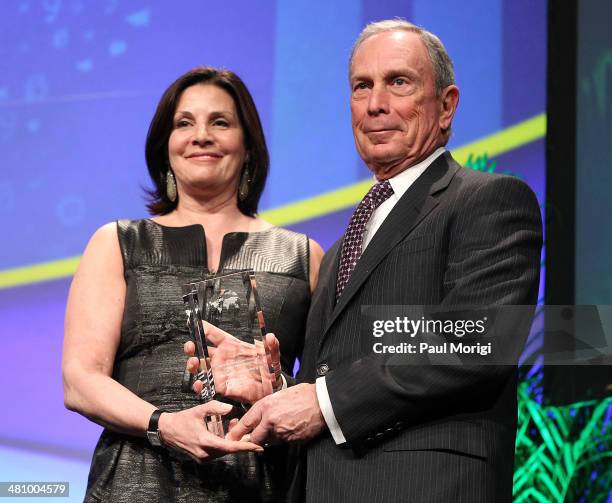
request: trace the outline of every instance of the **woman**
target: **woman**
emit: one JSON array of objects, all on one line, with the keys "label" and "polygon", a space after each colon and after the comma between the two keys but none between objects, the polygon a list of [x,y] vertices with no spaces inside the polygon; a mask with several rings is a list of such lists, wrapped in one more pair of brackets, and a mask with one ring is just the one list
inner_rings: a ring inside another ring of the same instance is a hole
[{"label": "woman", "polygon": [[[146,161],[154,186],[148,208],[156,218],[107,224],[95,233],[86,248],[71,287],[66,316],[63,369],[66,406],[105,427],[94,452],[85,501],[273,501],[282,499],[283,470],[269,452],[253,454],[262,448],[248,442],[232,442],[207,432],[203,419],[206,414],[227,414],[231,406],[215,401],[201,405],[192,392],[180,389],[185,363],[182,345],[189,339],[183,307],[181,286],[212,271],[255,268],[268,330],[275,333],[281,345],[283,370],[290,372],[294,360],[301,350],[305,320],[322,253],[320,246],[303,235],[277,228],[255,216],[268,171],[268,154],[259,117],[252,98],[240,78],[230,71],[203,67],[188,72],[173,83],[162,96],[150,126],[146,143]],[[151,444],[144,435],[151,430]]]}]

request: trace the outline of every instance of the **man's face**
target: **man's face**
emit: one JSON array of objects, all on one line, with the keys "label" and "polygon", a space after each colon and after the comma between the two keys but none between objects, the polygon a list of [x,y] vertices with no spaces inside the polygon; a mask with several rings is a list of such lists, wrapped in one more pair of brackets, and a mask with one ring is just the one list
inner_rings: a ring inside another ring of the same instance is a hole
[{"label": "man's face", "polygon": [[445,132],[450,126],[458,98],[458,89],[454,86],[448,86],[438,97],[436,93],[433,66],[427,50],[417,34],[404,31],[390,31],[375,35],[367,39],[359,46],[354,55],[350,73],[352,126],[357,149],[360,155],[379,180],[388,179],[425,158],[446,141]]}]

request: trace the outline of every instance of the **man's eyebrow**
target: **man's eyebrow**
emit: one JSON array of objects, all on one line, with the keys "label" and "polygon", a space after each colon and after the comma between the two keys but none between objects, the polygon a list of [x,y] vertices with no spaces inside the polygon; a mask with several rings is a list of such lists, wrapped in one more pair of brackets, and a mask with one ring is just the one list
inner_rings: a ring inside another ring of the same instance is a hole
[{"label": "man's eyebrow", "polygon": [[404,76],[412,78],[418,78],[420,74],[416,71],[407,67],[400,68],[390,69],[384,73],[384,77],[388,79],[389,78]]},{"label": "man's eyebrow", "polygon": [[[419,73],[415,70],[411,69],[407,67],[396,67],[388,70],[383,73],[383,78],[386,79],[402,76],[408,77],[412,79],[419,79]],[[374,80],[366,74],[362,73],[357,73],[350,76],[350,82],[361,81],[369,81]]]},{"label": "man's eyebrow", "polygon": [[356,73],[358,74],[353,74],[350,76],[350,80],[351,82],[356,81],[367,81],[372,79],[364,74],[362,74]]}]

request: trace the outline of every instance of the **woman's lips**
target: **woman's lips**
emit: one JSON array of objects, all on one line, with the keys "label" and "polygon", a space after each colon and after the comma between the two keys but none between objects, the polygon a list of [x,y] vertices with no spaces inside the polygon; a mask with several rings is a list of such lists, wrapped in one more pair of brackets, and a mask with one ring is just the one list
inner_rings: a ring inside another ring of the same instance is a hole
[{"label": "woman's lips", "polygon": [[223,156],[222,155],[215,153],[195,153],[187,156],[187,158],[191,160],[202,161],[215,160],[219,159]]}]

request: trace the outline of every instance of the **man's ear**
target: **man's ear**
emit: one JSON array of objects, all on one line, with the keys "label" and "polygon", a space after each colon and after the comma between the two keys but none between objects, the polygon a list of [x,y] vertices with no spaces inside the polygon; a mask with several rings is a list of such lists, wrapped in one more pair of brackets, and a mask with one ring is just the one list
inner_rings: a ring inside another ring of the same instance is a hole
[{"label": "man's ear", "polygon": [[440,111],[439,120],[439,126],[441,130],[445,132],[449,130],[459,101],[459,91],[458,87],[454,85],[449,85],[441,93],[439,100]]}]

